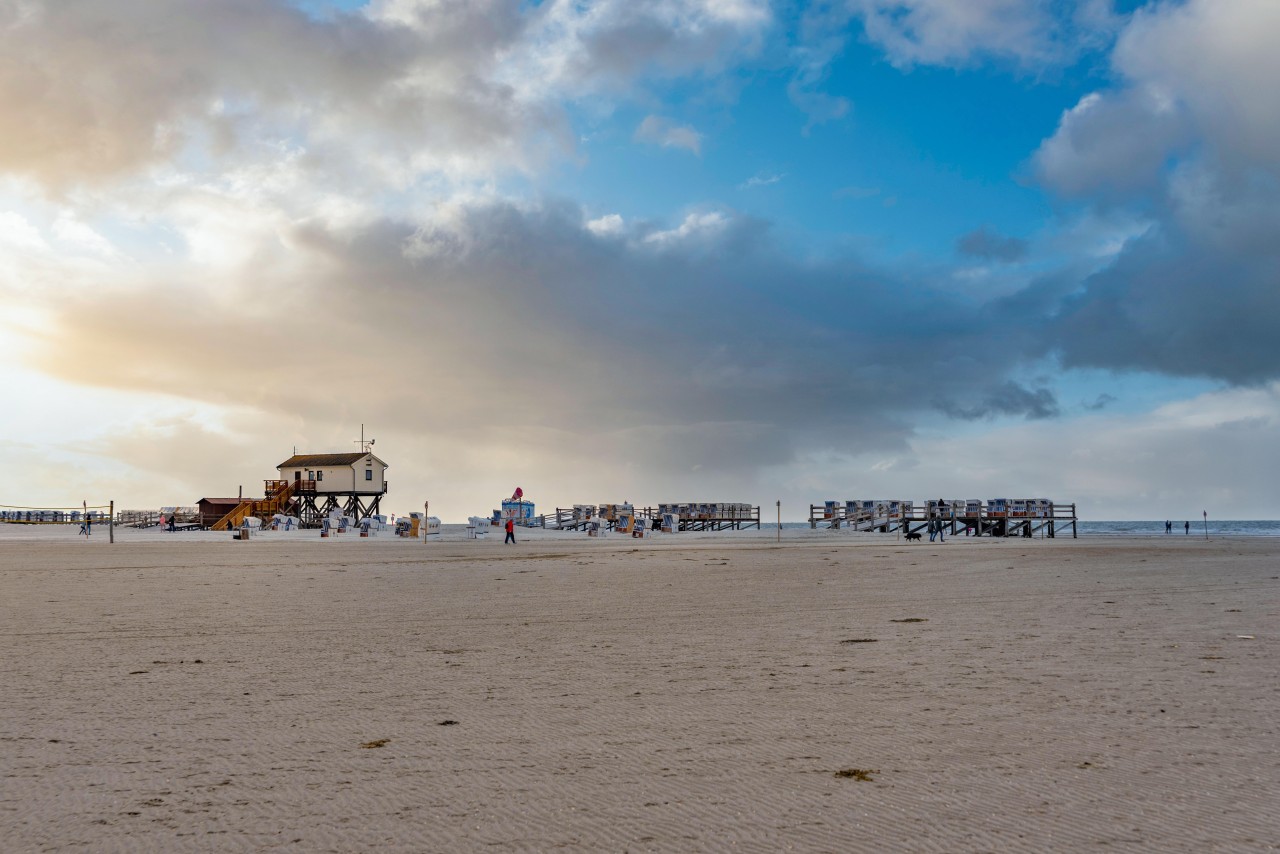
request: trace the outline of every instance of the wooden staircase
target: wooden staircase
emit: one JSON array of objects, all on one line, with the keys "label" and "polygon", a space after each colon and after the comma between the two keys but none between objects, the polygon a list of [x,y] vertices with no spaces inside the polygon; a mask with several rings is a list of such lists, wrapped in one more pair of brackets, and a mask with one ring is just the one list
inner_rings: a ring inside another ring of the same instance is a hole
[{"label": "wooden staircase", "polygon": [[234,508],[211,526],[211,530],[222,531],[238,528],[246,517],[253,516],[261,518],[266,521],[275,514],[287,508],[293,497],[294,489],[294,482],[285,480],[265,480],[264,499],[244,499]]}]

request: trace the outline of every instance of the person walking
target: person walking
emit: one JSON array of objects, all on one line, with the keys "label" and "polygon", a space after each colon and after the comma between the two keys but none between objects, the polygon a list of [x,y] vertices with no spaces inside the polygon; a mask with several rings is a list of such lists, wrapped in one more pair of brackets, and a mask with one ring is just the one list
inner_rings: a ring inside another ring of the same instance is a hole
[{"label": "person walking", "polygon": [[1166,534],[1171,534],[1172,528],[1172,522],[1169,520],[1166,521],[1165,530]]},{"label": "person walking", "polygon": [[1185,521],[1184,524],[1184,533],[1189,536],[1189,521]]},{"label": "person walking", "polygon": [[508,518],[505,525],[506,535],[504,540],[504,544],[510,543],[514,544],[516,542],[514,532],[514,521],[512,518]]}]

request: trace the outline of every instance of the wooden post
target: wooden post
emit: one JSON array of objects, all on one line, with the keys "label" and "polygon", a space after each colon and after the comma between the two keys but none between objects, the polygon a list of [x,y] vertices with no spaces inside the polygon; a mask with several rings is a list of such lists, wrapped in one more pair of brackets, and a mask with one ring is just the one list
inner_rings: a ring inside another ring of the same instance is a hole
[{"label": "wooden post", "polygon": [[424,501],[423,537],[424,541],[424,544],[429,543],[429,536],[428,532],[429,526],[429,501]]},{"label": "wooden post", "polygon": [[114,543],[114,502],[112,499],[109,503],[109,518],[108,522],[109,538],[109,543]]},{"label": "wooden post", "polygon": [[777,506],[777,531],[776,542],[780,543],[781,528],[780,511],[780,500],[777,500],[776,504]]}]

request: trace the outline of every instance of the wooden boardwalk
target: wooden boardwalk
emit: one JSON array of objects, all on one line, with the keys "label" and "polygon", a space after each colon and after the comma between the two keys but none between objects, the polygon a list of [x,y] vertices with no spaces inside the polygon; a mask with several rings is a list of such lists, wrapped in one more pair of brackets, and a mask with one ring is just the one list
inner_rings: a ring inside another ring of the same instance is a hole
[{"label": "wooden boardwalk", "polygon": [[546,514],[536,517],[533,526],[564,530],[585,530],[594,522],[608,530],[616,530],[620,524],[626,527],[628,515],[633,520],[642,519],[650,529],[663,526],[664,516],[669,517],[674,531],[716,531],[761,528],[760,506],[741,503],[673,504],[637,508],[622,504],[579,505],[569,508],[557,508],[554,514]]},{"label": "wooden boardwalk", "polygon": [[1046,499],[995,499],[985,501],[967,500],[914,502],[904,500],[827,502],[810,506],[809,522],[811,528],[822,527],[891,533],[926,532],[931,521],[942,521],[944,534],[954,536],[1034,537],[1038,535],[1053,538],[1069,529],[1071,537],[1076,538],[1078,517],[1075,503],[1056,502]]}]

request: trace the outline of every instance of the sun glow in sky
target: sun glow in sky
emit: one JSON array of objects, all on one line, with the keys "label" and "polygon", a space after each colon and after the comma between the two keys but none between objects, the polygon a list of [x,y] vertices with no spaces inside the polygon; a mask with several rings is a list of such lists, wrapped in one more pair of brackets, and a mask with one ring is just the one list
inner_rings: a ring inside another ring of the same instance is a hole
[{"label": "sun glow in sky", "polygon": [[544,0],[374,0],[370,1],[0,0],[0,458],[9,476],[0,504],[161,506],[256,489],[291,452],[353,451],[362,423],[390,467],[386,511],[407,512],[429,499],[448,522],[489,511],[518,484],[543,508],[602,501],[782,501],[788,519],[827,498],[1045,496],[1079,503],[1086,518],[1277,518],[1280,408],[1280,98],[1280,4],[1267,0],[1054,3],[1043,0],[854,0],[810,5],[749,0]]}]

